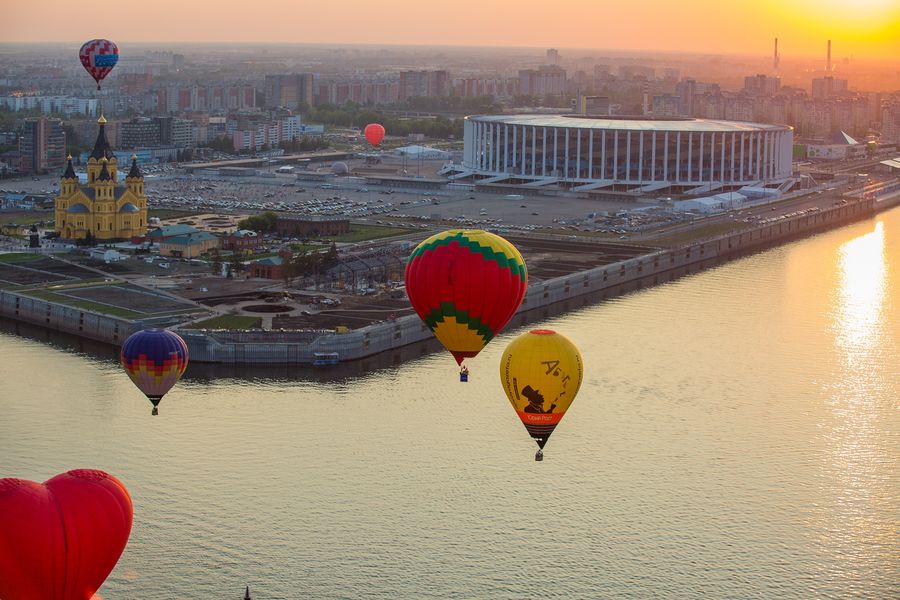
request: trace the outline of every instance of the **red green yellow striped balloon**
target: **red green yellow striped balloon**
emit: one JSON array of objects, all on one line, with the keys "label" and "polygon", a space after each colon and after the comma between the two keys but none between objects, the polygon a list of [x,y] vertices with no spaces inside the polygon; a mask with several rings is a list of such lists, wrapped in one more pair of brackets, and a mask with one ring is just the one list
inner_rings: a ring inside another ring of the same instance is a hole
[{"label": "red green yellow striped balloon", "polygon": [[465,358],[477,355],[491,339],[501,331],[519,307],[526,291],[528,279],[526,265],[519,251],[507,240],[497,235],[481,230],[449,230],[428,238],[413,251],[408,261],[405,276],[407,292],[413,308],[438,339],[453,355],[460,365]]}]

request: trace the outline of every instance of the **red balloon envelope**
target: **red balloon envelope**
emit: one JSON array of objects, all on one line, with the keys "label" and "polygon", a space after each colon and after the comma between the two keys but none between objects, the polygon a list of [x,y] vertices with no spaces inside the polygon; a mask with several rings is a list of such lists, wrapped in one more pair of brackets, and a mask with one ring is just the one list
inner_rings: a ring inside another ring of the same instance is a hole
[{"label": "red balloon envelope", "polygon": [[379,145],[385,136],[385,129],[382,125],[375,123],[367,125],[364,129],[364,134],[367,140],[371,145],[375,146]]},{"label": "red balloon envelope", "polygon": [[116,564],[128,540],[132,528],[133,510],[130,495],[120,481],[105,472],[94,470],[74,470],[56,476],[42,484],[14,478],[0,479],[0,597],[4,600],[89,600],[103,583]]},{"label": "red balloon envelope", "polygon": [[80,61],[85,69],[92,77],[96,81],[98,91],[100,88],[100,83],[112,70],[117,63],[118,59],[118,49],[115,43],[104,39],[95,39],[84,43],[80,49],[79,54]]}]

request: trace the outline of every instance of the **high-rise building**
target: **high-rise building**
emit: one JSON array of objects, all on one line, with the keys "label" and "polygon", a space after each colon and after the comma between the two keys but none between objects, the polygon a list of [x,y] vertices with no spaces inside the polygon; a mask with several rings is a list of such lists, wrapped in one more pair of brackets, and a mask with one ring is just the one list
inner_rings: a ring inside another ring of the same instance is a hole
[{"label": "high-rise building", "polygon": [[609,114],[610,104],[609,98],[605,96],[587,95],[580,95],[578,99],[575,108],[577,113],[587,115],[593,115],[597,116]]},{"label": "high-rise building", "polygon": [[744,78],[744,92],[755,95],[772,95],[776,93],[780,87],[781,82],[779,77],[774,77],[763,74],[758,74],[754,76],[748,76]]},{"label": "high-rise building", "polygon": [[559,54],[558,50],[554,48],[551,48],[546,50],[546,64],[551,65],[555,65],[553,66],[559,65]]},{"label": "high-rise building", "polygon": [[187,147],[192,145],[194,123],[190,120],[171,117],[162,117],[158,119],[160,124],[160,143],[163,145],[170,145],[182,148]]},{"label": "high-rise building", "polygon": [[674,117],[679,116],[680,98],[669,94],[653,95],[652,106],[652,115],[655,117]]},{"label": "high-rise building", "polygon": [[62,168],[66,160],[66,137],[60,120],[42,117],[25,119],[25,131],[19,138],[19,148],[20,158],[19,171],[26,173],[45,173],[51,170]]},{"label": "high-rise building", "polygon": [[119,124],[119,146],[124,149],[143,148],[157,146],[161,144],[160,129],[160,122],[158,118],[154,119],[143,117],[137,117],[125,122]]},{"label": "high-rise building", "polygon": [[882,124],[881,137],[882,143],[896,143],[900,144],[900,102],[896,102],[891,104],[887,104],[883,106],[881,120]]},{"label": "high-rise building", "polygon": [[846,93],[848,89],[848,81],[843,79],[836,79],[831,76],[827,76],[822,78],[816,78],[812,80],[812,97],[815,99],[826,99],[841,95]]},{"label": "high-rise building", "polygon": [[314,102],[314,75],[309,73],[303,74],[273,75],[267,75],[265,81],[265,100],[267,108],[285,107],[291,109],[297,109],[303,104],[311,106]]},{"label": "high-rise building", "polygon": [[450,80],[449,73],[445,70],[426,71],[401,71],[400,76],[398,100],[402,102],[413,97],[442,97],[450,95]]},{"label": "high-rise building", "polygon": [[142,148],[157,146],[175,146],[179,148],[191,147],[195,145],[196,137],[195,131],[196,126],[193,120],[166,116],[150,118],[139,117],[119,124],[119,146],[125,149]]},{"label": "high-rise building", "polygon": [[532,69],[522,70],[519,71],[520,86],[520,93],[526,95],[534,96],[555,95],[560,95],[566,92],[566,71],[560,67],[556,66],[543,66],[536,70]]}]

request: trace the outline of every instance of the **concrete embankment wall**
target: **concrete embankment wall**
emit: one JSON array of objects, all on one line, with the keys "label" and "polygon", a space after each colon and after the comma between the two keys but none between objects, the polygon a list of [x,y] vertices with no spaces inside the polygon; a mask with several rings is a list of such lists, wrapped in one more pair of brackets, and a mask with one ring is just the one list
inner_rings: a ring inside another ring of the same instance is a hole
[{"label": "concrete embankment wall", "polygon": [[[882,208],[872,200],[864,200],[726,235],[661,251],[550,280],[532,283],[512,324],[517,325],[548,316],[555,306],[562,306],[564,310],[660,283],[716,265],[729,258],[779,244],[785,241],[869,217]],[[232,364],[293,364],[312,363],[315,353],[337,353],[341,361],[356,360],[429,339],[433,336],[416,316],[408,316],[344,333],[325,331],[179,331],[189,346],[191,361]],[[137,323],[0,290],[0,316],[119,346],[135,330],[151,323]]]},{"label": "concrete embankment wall", "polygon": [[41,326],[45,328],[120,346],[130,334],[138,328],[136,324],[128,320],[101,314],[7,291],[0,290],[0,316]]}]

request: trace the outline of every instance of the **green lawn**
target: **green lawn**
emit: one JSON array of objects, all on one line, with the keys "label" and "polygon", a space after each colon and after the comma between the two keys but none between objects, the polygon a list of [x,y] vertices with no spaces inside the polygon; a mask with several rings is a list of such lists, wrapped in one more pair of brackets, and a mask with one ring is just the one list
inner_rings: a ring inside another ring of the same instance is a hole
[{"label": "green lawn", "polygon": [[33,297],[69,306],[99,313],[130,319],[135,319],[144,316],[142,313],[80,299],[75,299],[67,296],[63,296],[47,290],[29,290],[22,293]]},{"label": "green lawn", "polygon": [[3,212],[0,216],[0,224],[4,225],[8,223],[14,223],[19,226],[35,224],[39,223],[43,221],[45,225],[51,225],[55,219],[55,213],[52,211],[27,211]]},{"label": "green lawn", "polygon": [[10,253],[0,254],[0,263],[24,263],[33,261],[43,257],[41,256],[43,255],[28,253],[17,252],[19,253]]},{"label": "green lawn", "polygon": [[185,327],[192,329],[234,329],[236,330],[254,328],[259,328],[263,319],[259,317],[232,315],[221,315],[216,317],[193,323]]},{"label": "green lawn", "polygon": [[351,225],[351,233],[334,236],[321,236],[324,238],[332,240],[336,242],[358,242],[383,238],[412,232],[412,229],[396,228],[379,226],[359,225]]},{"label": "green lawn", "polygon": [[688,243],[703,239],[749,228],[747,224],[729,221],[706,225],[702,225],[690,230],[684,231],[667,236],[662,236],[658,238],[652,239],[652,244],[660,246],[670,246]]}]

